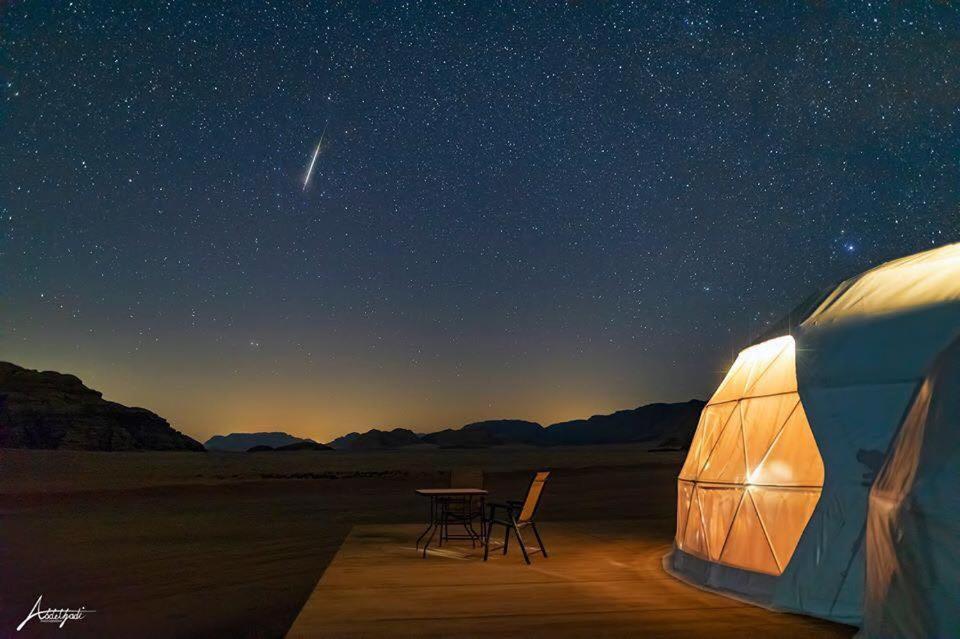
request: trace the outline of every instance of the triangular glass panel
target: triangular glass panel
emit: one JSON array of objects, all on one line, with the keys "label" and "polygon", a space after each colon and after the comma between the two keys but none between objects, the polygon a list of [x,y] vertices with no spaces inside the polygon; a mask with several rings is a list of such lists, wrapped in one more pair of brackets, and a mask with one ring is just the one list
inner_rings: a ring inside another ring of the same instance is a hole
[{"label": "triangular glass panel", "polygon": [[802,486],[819,487],[823,485],[824,467],[817,445],[809,426],[801,403],[791,415],[757,468],[750,475],[750,483],[774,486]]},{"label": "triangular glass panel", "polygon": [[786,568],[796,548],[798,542],[811,516],[820,496],[820,490],[781,489],[754,487],[750,492],[756,506],[758,514],[764,526],[778,562],[781,568]]},{"label": "triangular glass panel", "polygon": [[683,550],[683,537],[685,532],[686,522],[691,505],[691,501],[694,485],[690,483],[682,480],[677,482],[677,526],[675,539],[678,546]]},{"label": "triangular glass panel", "polygon": [[742,425],[745,442],[748,473],[752,471],[760,462],[784,424],[799,402],[799,397],[795,392],[786,394],[746,399],[741,401]]},{"label": "triangular glass panel", "polygon": [[729,402],[721,404],[707,406],[702,413],[694,439],[680,475],[681,479],[696,480],[702,466],[706,461],[718,438],[722,432],[730,416],[736,408],[736,402]]},{"label": "triangular glass panel", "polygon": [[686,523],[682,548],[684,552],[707,558],[707,544],[703,527],[702,517],[697,496],[697,489],[695,486],[693,492],[691,499],[691,504]]},{"label": "triangular glass panel", "polygon": [[779,340],[772,340],[753,347],[753,361],[748,373],[743,394],[744,397],[757,395],[754,389],[757,384],[767,372],[783,351],[785,344]]},{"label": "triangular glass panel", "polygon": [[781,338],[783,347],[777,356],[754,382],[750,384],[746,390],[746,394],[753,397],[797,391],[797,387],[794,343],[792,338]]},{"label": "triangular glass panel", "polygon": [[758,572],[776,575],[781,573],[763,528],[748,489],[744,496],[735,518],[720,558],[721,563]]},{"label": "triangular glass panel", "polygon": [[698,490],[701,511],[707,528],[706,534],[710,559],[714,561],[718,560],[734,516],[744,493],[744,488],[705,488],[701,486]]},{"label": "triangular glass panel", "polygon": [[739,408],[733,412],[717,442],[710,453],[699,476],[700,481],[730,483],[744,483],[747,475],[746,470],[740,412]]}]

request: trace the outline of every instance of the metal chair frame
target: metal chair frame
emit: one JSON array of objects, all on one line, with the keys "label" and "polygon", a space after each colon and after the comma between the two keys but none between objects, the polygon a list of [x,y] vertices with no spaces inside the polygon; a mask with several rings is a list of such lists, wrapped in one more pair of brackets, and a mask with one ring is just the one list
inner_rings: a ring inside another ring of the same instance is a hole
[{"label": "metal chair frame", "polygon": [[[489,512],[485,534],[483,560],[487,561],[489,553],[489,546],[494,524],[504,525],[503,555],[508,553],[510,534],[512,530],[516,537],[526,564],[531,564],[529,554],[522,537],[521,530],[528,527],[532,530],[539,546],[539,550],[545,559],[549,557],[534,521],[543,493],[543,486],[537,494],[533,495],[533,489],[539,475],[546,472],[542,484],[549,479],[550,471],[541,470],[534,474],[528,488],[526,497],[523,501],[509,500],[505,502],[488,502]],[[519,519],[526,504],[530,499],[536,499],[530,516],[524,520]],[[498,516],[498,511],[502,511],[504,516]]]}]

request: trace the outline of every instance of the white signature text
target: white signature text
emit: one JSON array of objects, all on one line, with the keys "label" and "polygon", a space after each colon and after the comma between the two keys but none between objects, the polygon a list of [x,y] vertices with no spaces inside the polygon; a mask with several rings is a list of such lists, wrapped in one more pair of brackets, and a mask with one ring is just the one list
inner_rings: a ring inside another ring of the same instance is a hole
[{"label": "white signature text", "polygon": [[64,608],[59,609],[55,608],[41,608],[42,594],[37,600],[29,614],[19,625],[16,629],[19,632],[30,620],[35,618],[42,623],[51,623],[58,624],[60,628],[63,628],[67,621],[81,620],[85,618],[86,614],[97,611],[88,609],[82,606],[76,609]]}]

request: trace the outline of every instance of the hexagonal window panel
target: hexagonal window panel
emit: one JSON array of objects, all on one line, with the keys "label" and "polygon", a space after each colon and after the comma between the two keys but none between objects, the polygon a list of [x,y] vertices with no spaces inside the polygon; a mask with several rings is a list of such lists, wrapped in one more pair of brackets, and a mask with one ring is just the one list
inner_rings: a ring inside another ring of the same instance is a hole
[{"label": "hexagonal window panel", "polygon": [[780,575],[786,567],[819,499],[823,484],[824,466],[797,390],[794,338],[785,335],[743,350],[703,411],[695,435],[678,480],[678,498],[676,544],[679,549],[703,559],[761,573]]}]

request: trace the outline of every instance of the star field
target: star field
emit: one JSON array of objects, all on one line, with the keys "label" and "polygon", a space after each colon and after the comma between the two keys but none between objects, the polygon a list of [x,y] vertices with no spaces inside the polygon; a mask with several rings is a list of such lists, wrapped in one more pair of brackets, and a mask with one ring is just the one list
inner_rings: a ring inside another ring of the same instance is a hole
[{"label": "star field", "polygon": [[[639,405],[706,396],[738,349],[808,294],[880,261],[960,239],[960,17],[954,6],[863,3],[856,6],[680,3],[661,8],[615,3],[147,3],[75,2],[0,5],[0,278],[4,299],[0,338],[3,360],[75,373],[114,400],[147,406],[192,436],[270,427],[320,439],[371,426],[401,425],[428,430],[484,418],[515,417],[548,422]],[[329,120],[310,183],[303,189],[307,166]]]}]

